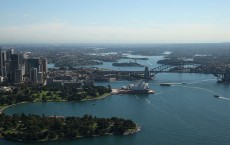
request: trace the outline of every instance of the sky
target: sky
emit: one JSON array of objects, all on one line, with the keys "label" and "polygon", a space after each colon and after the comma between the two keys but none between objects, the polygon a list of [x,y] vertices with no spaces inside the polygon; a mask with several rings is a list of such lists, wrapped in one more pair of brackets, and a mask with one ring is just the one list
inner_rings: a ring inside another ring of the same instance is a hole
[{"label": "sky", "polygon": [[230,42],[230,0],[0,0],[0,43],[203,43]]}]

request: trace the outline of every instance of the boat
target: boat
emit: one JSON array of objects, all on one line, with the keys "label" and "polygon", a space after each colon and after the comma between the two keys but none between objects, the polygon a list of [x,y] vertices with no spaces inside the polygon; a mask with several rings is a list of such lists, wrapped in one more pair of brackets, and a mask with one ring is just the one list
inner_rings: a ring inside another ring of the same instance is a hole
[{"label": "boat", "polygon": [[221,96],[217,95],[214,95],[215,98],[219,98]]},{"label": "boat", "polygon": [[161,83],[160,86],[171,86],[171,84],[167,83]]},{"label": "boat", "polygon": [[146,83],[142,80],[140,81],[135,84],[129,84],[128,86],[124,86],[120,89],[119,89],[118,93],[121,94],[151,94],[155,93],[155,91],[150,89],[149,88],[148,83]]}]

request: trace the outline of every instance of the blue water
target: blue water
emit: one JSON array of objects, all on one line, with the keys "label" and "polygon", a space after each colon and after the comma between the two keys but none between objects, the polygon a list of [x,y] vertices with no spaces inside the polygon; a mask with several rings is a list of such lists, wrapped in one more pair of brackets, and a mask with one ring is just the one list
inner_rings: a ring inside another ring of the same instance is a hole
[{"label": "blue water", "polygon": [[[162,59],[165,56],[146,56],[130,55],[130,54],[126,56],[134,58],[139,57],[144,58],[142,57],[150,58],[147,60],[137,60],[137,63],[147,66],[150,68],[154,68],[160,65],[156,63],[158,62],[157,61]],[[124,67],[114,66],[113,67],[112,62],[103,62],[103,65],[98,65],[84,66],[82,67],[92,67],[105,68],[112,70],[120,70],[127,71],[131,70],[136,71],[144,71],[144,67]],[[132,59],[121,59],[117,61],[120,62],[130,62],[128,61],[134,62],[134,60]],[[49,64],[48,63],[48,68],[55,68],[53,63]],[[79,66],[80,67],[81,67],[83,66]]]},{"label": "blue water", "polygon": [[[218,84],[216,83],[216,79],[213,75],[201,74],[169,73],[156,74],[156,77],[151,81],[149,83],[150,88],[155,90],[156,94],[146,95],[130,95],[126,94],[120,95],[113,95],[104,99],[85,102],[65,102],[57,103],[53,102],[41,103],[30,103],[18,105],[9,108],[3,111],[8,114],[21,113],[32,114],[36,114],[72,116],[81,116],[85,114],[91,114],[100,117],[110,117],[114,116],[131,119],[141,125],[141,131],[136,134],[127,136],[112,136],[85,138],[73,141],[64,141],[44,143],[38,143],[38,145],[59,145],[63,144],[68,145],[149,145],[229,145],[230,141],[230,91],[230,85]],[[97,83],[97,85],[106,85],[110,84],[114,89],[134,82],[124,81],[116,81],[118,82],[102,83]],[[0,144],[15,145],[21,145],[25,143],[9,142],[11,141],[0,140]],[[160,86],[160,83],[167,83],[172,83],[172,86]],[[215,98],[214,94],[221,96],[220,98]]]}]

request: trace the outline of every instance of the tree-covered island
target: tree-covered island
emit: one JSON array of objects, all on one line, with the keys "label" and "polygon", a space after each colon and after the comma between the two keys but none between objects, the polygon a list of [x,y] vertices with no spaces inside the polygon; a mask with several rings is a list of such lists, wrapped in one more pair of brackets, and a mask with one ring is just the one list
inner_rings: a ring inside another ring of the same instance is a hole
[{"label": "tree-covered island", "polygon": [[9,116],[4,114],[0,114],[0,137],[10,140],[24,142],[41,142],[45,141],[66,140],[71,140],[84,137],[98,136],[113,135],[126,135],[134,133],[138,131],[139,127],[132,121],[114,117],[110,118],[100,118],[94,117],[90,115],[85,115],[82,117],[69,117],[55,116],[51,117],[35,115],[25,115],[25,114]]}]

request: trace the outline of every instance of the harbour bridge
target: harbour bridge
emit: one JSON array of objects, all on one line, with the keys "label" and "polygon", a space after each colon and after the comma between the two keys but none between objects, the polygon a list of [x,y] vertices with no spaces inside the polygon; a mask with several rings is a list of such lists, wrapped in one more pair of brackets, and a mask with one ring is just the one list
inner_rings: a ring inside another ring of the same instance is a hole
[{"label": "harbour bridge", "polygon": [[100,75],[113,76],[119,75],[128,76],[138,76],[136,75],[142,76],[146,79],[149,79],[155,76],[156,74],[164,72],[180,72],[197,73],[201,73],[212,74],[217,77],[219,83],[220,82],[230,82],[230,68],[229,66],[221,65],[208,65],[202,64],[192,61],[184,61],[180,62],[176,62],[166,65],[161,65],[157,67],[150,69],[147,67],[146,66],[144,71],[118,71],[114,70],[104,71],[100,71]]}]

